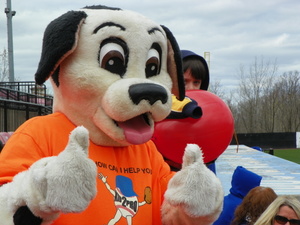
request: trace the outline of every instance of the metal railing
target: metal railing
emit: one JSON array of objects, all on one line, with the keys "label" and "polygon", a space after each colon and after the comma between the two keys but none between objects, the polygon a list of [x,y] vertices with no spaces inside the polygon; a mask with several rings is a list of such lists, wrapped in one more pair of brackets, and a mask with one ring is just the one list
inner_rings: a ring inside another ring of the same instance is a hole
[{"label": "metal railing", "polygon": [[0,131],[13,131],[20,125],[28,119],[35,116],[48,114],[52,112],[53,97],[47,94],[46,85],[38,85],[34,82],[0,82]]}]

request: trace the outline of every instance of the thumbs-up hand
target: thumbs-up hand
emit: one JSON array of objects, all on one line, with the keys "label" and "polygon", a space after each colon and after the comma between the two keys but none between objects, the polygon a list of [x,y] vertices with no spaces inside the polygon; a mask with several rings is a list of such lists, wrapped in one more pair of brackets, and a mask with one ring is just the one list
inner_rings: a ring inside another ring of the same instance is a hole
[{"label": "thumbs-up hand", "polygon": [[182,169],[175,174],[173,178],[169,181],[168,188],[165,194],[165,200],[162,209],[162,220],[163,224],[186,224],[193,225],[191,224],[209,225],[213,223],[218,217],[222,209],[224,195],[220,180],[216,177],[214,173],[208,169],[204,163],[201,149],[196,144],[187,144],[183,158]]},{"label": "thumbs-up hand", "polygon": [[44,197],[42,204],[46,209],[53,211],[59,211],[64,213],[75,212],[80,212],[86,209],[90,202],[96,196],[96,178],[97,174],[96,170],[96,166],[94,162],[88,158],[88,152],[89,140],[88,131],[83,127],[78,127],[71,132],[68,143],[64,151],[62,151],[59,155],[43,159],[33,164],[30,170],[35,174],[33,182]]}]

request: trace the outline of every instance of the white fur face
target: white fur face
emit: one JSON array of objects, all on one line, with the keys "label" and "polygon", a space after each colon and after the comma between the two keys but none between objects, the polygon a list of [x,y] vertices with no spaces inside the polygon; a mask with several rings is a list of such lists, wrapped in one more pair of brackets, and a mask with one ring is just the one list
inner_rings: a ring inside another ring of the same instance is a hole
[{"label": "white fur face", "polygon": [[55,96],[54,111],[63,112],[76,125],[84,125],[89,131],[91,139],[95,144],[111,146],[138,144],[148,141],[152,136],[155,122],[163,119],[170,113],[171,103],[171,92],[172,82],[167,70],[167,41],[166,34],[160,26],[146,18],[133,12],[125,11],[85,9],[87,16],[78,32],[78,41],[75,51],[68,56],[60,65],[59,81],[60,85],[57,87],[53,84]]}]

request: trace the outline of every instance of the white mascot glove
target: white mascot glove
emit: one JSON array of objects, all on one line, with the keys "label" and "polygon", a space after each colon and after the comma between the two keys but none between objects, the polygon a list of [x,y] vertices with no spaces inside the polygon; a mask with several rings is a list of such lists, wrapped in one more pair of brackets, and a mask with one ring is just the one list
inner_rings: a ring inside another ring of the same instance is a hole
[{"label": "white mascot glove", "polygon": [[215,175],[211,170],[209,170],[203,162],[202,152],[198,146],[194,144],[187,144],[183,158],[182,169],[176,173],[169,183],[167,191],[165,193],[165,199],[162,208],[162,222],[166,225],[178,225],[182,224],[189,225],[210,225],[217,219],[222,209],[224,195],[220,180]]},{"label": "white mascot glove", "polygon": [[16,175],[11,183],[8,183],[0,187],[0,218],[4,218],[0,223],[0,225],[8,225],[13,224],[12,218],[17,209],[21,206],[27,205],[34,215],[42,218],[44,224],[54,220],[58,217],[60,213],[80,212],[86,209],[90,202],[96,196],[96,177],[97,175],[95,163],[87,157],[89,142],[88,131],[83,127],[78,127],[71,132],[68,144],[65,149],[57,156],[43,158],[35,163],[27,170]]}]

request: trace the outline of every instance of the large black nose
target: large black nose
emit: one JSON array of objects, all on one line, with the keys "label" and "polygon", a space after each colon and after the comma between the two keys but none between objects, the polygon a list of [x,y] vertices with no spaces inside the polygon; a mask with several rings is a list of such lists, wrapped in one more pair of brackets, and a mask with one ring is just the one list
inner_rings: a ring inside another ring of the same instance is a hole
[{"label": "large black nose", "polygon": [[164,105],[166,103],[168,99],[168,95],[166,89],[161,86],[156,84],[150,83],[142,83],[140,84],[135,84],[129,87],[129,95],[134,104],[139,104],[141,100],[147,100],[152,106],[156,101],[160,100]]}]

